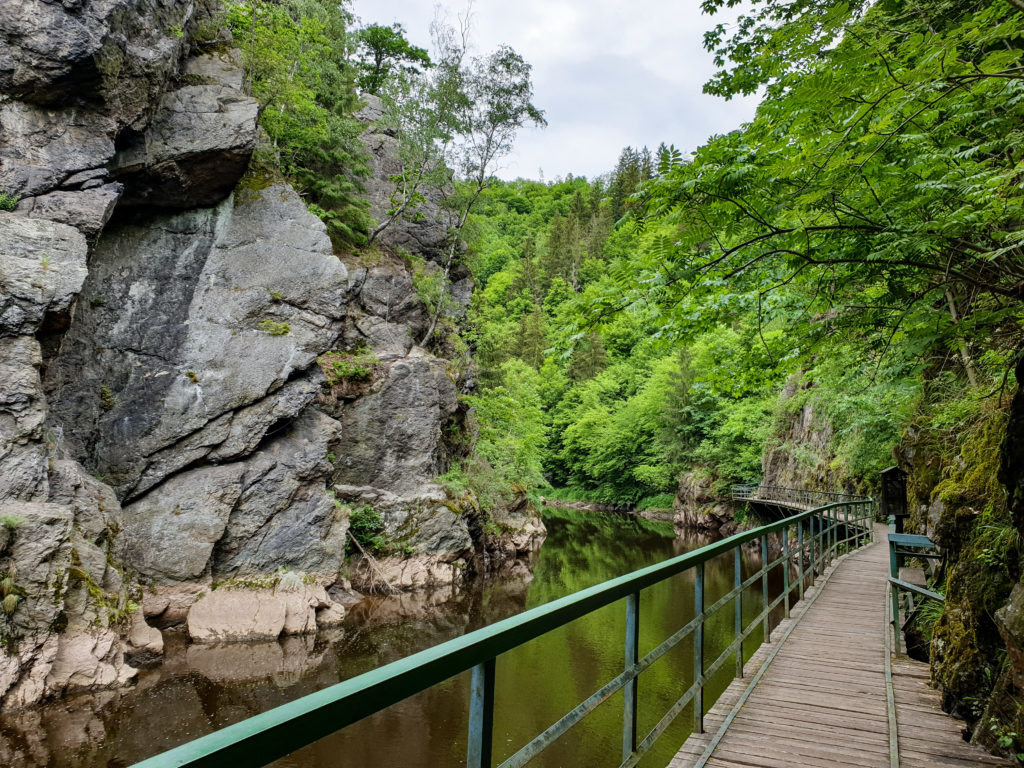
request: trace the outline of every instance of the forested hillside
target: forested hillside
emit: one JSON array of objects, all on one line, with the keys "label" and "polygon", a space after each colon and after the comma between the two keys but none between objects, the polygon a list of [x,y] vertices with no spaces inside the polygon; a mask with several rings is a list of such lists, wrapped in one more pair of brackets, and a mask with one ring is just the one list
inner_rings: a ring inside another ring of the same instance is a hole
[{"label": "forested hillside", "polygon": [[[948,708],[969,720],[976,738],[1012,754],[1023,750],[1015,664],[1023,648],[1021,397],[1015,394],[1021,369],[1024,310],[1024,9],[1019,2],[834,3],[766,1],[732,27],[716,26],[704,37],[720,68],[705,90],[725,97],[762,91],[765,96],[752,122],[685,155],[670,145],[651,153],[627,148],[605,178],[494,184],[481,201],[468,256],[479,289],[470,312],[482,387],[474,398],[490,460],[516,482],[570,488],[563,495],[642,505],[665,500],[661,494],[760,478],[811,487],[877,490],[879,471],[895,462],[910,473],[912,525],[937,540],[947,556],[932,585],[947,596],[945,610],[921,617],[918,627]],[[726,3],[706,0],[704,10],[714,13]]]}]

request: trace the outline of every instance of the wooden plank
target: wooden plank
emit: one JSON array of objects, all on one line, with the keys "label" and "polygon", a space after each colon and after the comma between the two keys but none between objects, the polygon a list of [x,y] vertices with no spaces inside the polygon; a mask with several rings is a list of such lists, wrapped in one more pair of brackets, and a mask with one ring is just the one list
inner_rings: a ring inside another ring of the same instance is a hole
[{"label": "wooden plank", "polygon": [[[887,627],[885,623],[888,556],[884,528],[876,527],[875,543],[850,554],[829,568],[826,585],[805,588],[805,600],[791,608],[792,618],[772,631],[773,643],[759,648],[747,662],[747,670],[759,670],[766,658],[772,660],[755,687],[746,693],[750,679],[735,680],[705,716],[707,733],[691,735],[670,764],[670,768],[690,768],[717,738],[717,746],[705,765],[720,768],[823,768],[828,765],[867,768],[889,765],[890,729],[885,680]],[[901,768],[965,768],[969,766],[1007,766],[1011,763],[960,740],[961,724],[941,712],[941,694],[928,687],[928,667],[901,657],[892,661],[893,695]],[[720,738],[715,735],[732,712],[729,727]],[[779,638],[789,632],[788,640],[779,647]]]}]

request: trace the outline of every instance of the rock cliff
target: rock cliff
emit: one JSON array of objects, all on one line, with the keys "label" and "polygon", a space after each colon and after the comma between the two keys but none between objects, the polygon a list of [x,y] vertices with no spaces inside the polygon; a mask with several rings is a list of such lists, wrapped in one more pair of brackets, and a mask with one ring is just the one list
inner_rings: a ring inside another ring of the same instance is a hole
[{"label": "rock cliff", "polygon": [[[85,0],[60,3],[16,0],[0,20],[0,192],[18,201],[13,211],[0,211],[0,471],[0,708],[18,708],[69,691],[121,685],[163,650],[157,626],[185,624],[196,642],[305,633],[339,622],[345,610],[329,596],[347,567],[357,576],[372,563],[345,564],[350,512],[368,506],[379,515],[392,546],[376,568],[393,587],[456,581],[478,560],[527,553],[544,530],[528,512],[508,513],[503,541],[488,540],[479,511],[454,504],[435,479],[467,451],[467,413],[457,394],[473,385],[469,359],[446,360],[418,345],[431,319],[414,286],[414,262],[429,271],[447,236],[435,200],[427,199],[418,216],[394,223],[371,253],[335,255],[323,224],[285,181],[247,171],[258,137],[259,104],[243,92],[239,57],[219,24],[217,0]],[[366,188],[379,215],[389,196],[395,139],[373,122],[380,109],[369,100],[365,140],[375,171]],[[473,287],[464,274],[450,292],[464,306]]]}]

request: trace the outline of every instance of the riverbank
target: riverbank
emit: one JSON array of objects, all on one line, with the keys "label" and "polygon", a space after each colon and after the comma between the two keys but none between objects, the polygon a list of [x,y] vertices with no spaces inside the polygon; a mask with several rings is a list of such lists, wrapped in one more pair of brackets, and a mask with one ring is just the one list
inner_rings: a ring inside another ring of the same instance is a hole
[{"label": "riverbank", "polygon": [[[194,644],[179,630],[164,631],[167,653],[164,663],[141,671],[135,687],[65,698],[39,708],[0,717],[0,764],[40,768],[92,768],[133,763],[185,741],[546,602],[715,541],[715,535],[678,535],[668,523],[567,509],[546,509],[543,516],[549,532],[527,572],[489,580],[474,590],[443,589],[371,596],[349,607],[343,626],[319,633],[254,643]],[[503,688],[501,703],[512,743],[520,743],[576,705],[573,692],[589,687],[595,670],[603,674],[620,664],[624,613],[611,607],[545,641],[528,644],[499,663],[525,671],[517,685]],[[343,753],[353,764],[371,766],[399,765],[418,768],[451,763],[451,754],[464,752],[468,680],[459,677],[393,707],[289,758],[289,768],[310,768]],[[599,764],[611,725],[598,720],[539,759],[538,765]],[[650,592],[643,620],[643,636],[660,636],[679,618],[669,604],[683,604],[693,588],[682,583]],[[664,672],[665,685],[692,670],[692,659],[673,659]],[[732,569],[708,575],[709,590],[729,589]],[[759,552],[745,553],[744,568],[757,569]],[[682,744],[685,728],[669,741]],[[515,713],[531,712],[529,719]]]}]

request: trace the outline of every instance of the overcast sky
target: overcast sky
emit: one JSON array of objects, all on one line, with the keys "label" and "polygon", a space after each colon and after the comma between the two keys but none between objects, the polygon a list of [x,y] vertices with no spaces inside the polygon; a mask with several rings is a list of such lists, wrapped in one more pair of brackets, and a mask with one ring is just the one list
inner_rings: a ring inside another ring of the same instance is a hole
[{"label": "overcast sky", "polygon": [[[507,179],[519,177],[552,179],[570,173],[592,178],[613,168],[623,146],[656,148],[662,140],[689,153],[712,134],[728,132],[753,117],[755,99],[724,100],[701,93],[703,83],[714,70],[711,55],[702,48],[702,34],[713,22],[700,12],[697,0],[479,0],[474,4],[472,37],[476,54],[486,53],[507,43],[532,64],[536,106],[544,110],[549,124],[545,129],[528,128],[520,133],[513,156],[504,159],[497,175]],[[402,22],[411,43],[430,48],[429,26],[435,10],[431,0],[353,0],[352,8],[364,24]],[[465,3],[449,1],[444,3],[452,20],[465,10]]]}]

